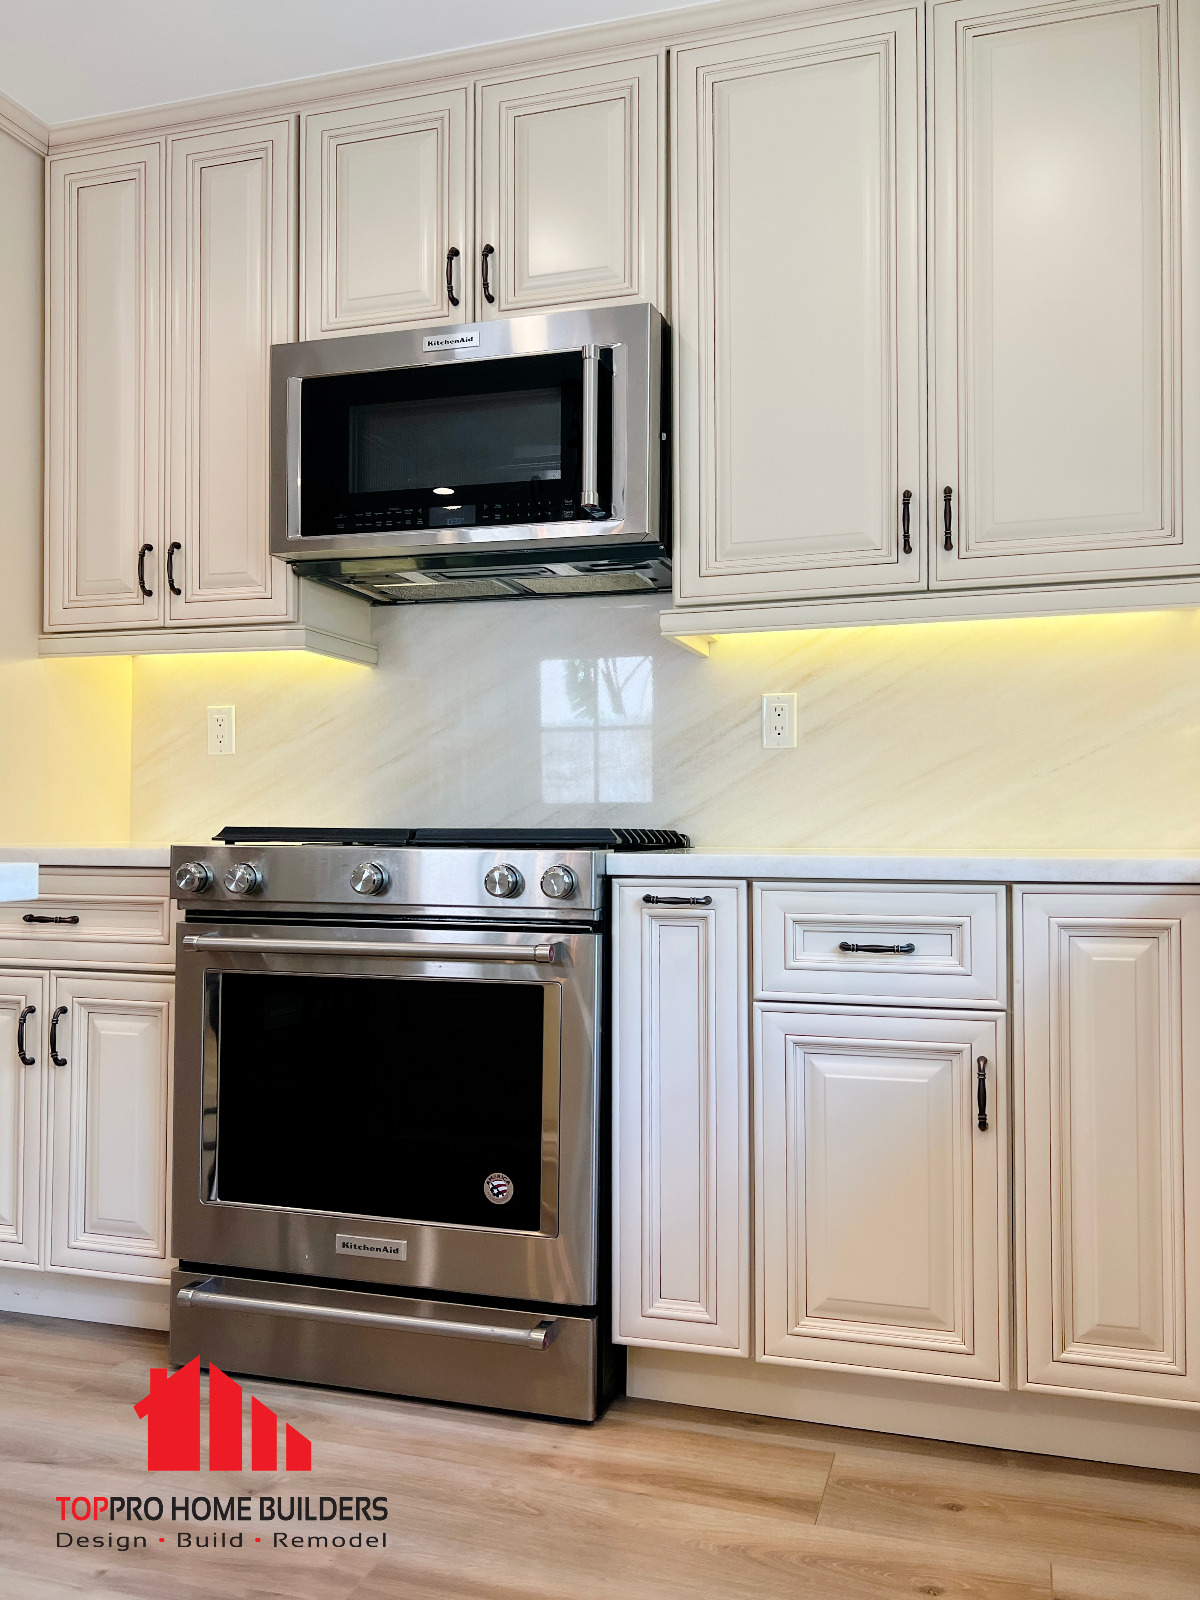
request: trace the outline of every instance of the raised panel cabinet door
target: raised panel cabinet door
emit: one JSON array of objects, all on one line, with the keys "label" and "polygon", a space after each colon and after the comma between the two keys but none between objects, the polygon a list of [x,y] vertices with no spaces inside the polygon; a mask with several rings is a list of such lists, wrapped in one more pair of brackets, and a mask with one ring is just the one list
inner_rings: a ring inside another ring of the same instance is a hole
[{"label": "raised panel cabinet door", "polygon": [[745,884],[675,880],[662,883],[622,882],[615,891],[613,1120],[614,1133],[614,1338],[620,1343],[743,1355],[749,1354],[749,1076],[745,1018],[748,987]]},{"label": "raised panel cabinet door", "polygon": [[43,1084],[46,1067],[45,1037],[47,979],[43,974],[0,970],[0,1263],[38,1264],[42,1258],[41,1219],[42,1129]]},{"label": "raised panel cabinet door", "polygon": [[162,979],[53,975],[51,1001],[57,1061],[50,1061],[51,1268],[161,1280],[169,1276],[167,1227],[168,1105],[173,986]]},{"label": "raised panel cabinet door", "polygon": [[477,313],[484,318],[592,303],[611,304],[640,299],[662,304],[662,170],[665,141],[665,55],[660,54],[478,85],[478,240],[482,252],[489,244],[487,299],[481,274]]},{"label": "raised panel cabinet door", "polygon": [[168,148],[170,337],[169,352],[169,614],[171,622],[236,621],[287,617],[290,597],[287,567],[270,556],[268,517],[268,425],[270,345],[295,339],[297,128],[291,117],[170,140]]},{"label": "raised panel cabinet door", "polygon": [[162,484],[163,278],[162,198],[163,146],[159,141],[50,161],[48,172],[48,371],[45,624],[48,630],[156,626],[165,616]]},{"label": "raised panel cabinet door", "polygon": [[673,241],[678,541],[675,555],[676,603],[745,602],[925,587],[924,384],[923,9],[916,7],[830,24],[788,28],[679,51],[674,57],[675,232]]},{"label": "raised panel cabinet door", "polygon": [[997,5],[954,0],[932,6],[933,310],[935,585],[983,585],[1148,574],[1200,564],[1200,532],[1186,534],[1181,494],[1180,155],[1176,0]]},{"label": "raised panel cabinet door", "polygon": [[760,1361],[874,1370],[1009,1387],[1007,1077],[1004,1020],[1001,1016],[757,1007],[756,1119],[757,1129],[756,1208]]},{"label": "raised panel cabinet door", "polygon": [[469,209],[470,182],[469,90],[465,87],[305,115],[302,119],[302,338],[309,339],[344,333],[382,332],[405,326],[469,320],[473,257]]},{"label": "raised panel cabinet door", "polygon": [[1200,893],[1169,890],[1099,890],[1021,891],[1016,905],[1016,1151],[1019,1386],[1200,1406],[1200,990]]}]

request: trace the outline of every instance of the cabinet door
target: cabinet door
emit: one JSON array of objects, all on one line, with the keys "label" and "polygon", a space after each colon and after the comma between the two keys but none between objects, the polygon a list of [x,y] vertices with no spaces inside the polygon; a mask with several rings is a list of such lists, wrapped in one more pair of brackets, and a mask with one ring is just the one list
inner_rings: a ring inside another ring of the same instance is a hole
[{"label": "cabinet door", "polygon": [[1153,1401],[1200,1405],[1200,894],[1181,891],[1072,891],[1020,893],[1017,908],[1016,1163],[1018,1208],[1019,1380],[1021,1387],[1114,1395]]},{"label": "cabinet door", "polygon": [[466,86],[436,93],[305,115],[303,119],[302,228],[303,235],[302,338],[311,339],[334,334],[385,331],[408,325],[469,320],[473,251],[469,228],[469,100]]},{"label": "cabinet door", "polygon": [[[48,181],[48,453],[45,623],[48,629],[154,626],[164,618],[162,471],[162,145],[156,142],[50,161]],[[147,546],[143,562],[146,595],[139,583],[139,552]]]},{"label": "cabinet door", "polygon": [[0,972],[0,1262],[36,1264],[41,1260],[41,1203],[42,1086],[45,1070],[46,995],[47,979],[39,973]]},{"label": "cabinet door", "polygon": [[[935,416],[936,585],[969,585],[1154,573],[1200,563],[1200,530],[1185,538],[1180,490],[1179,182],[1176,15],[1174,1],[1004,5],[955,0],[932,7],[934,214],[933,284]],[[951,533],[942,532],[940,498],[951,490]]]},{"label": "cabinet door", "polygon": [[268,521],[268,410],[270,345],[295,339],[295,238],[296,124],[288,118],[169,141],[170,417],[169,421],[170,621],[238,621],[287,616],[289,600],[287,568],[270,557]]},{"label": "cabinet door", "polygon": [[[922,9],[913,8],[821,26],[796,27],[680,51],[675,57],[674,119],[677,172],[674,237],[678,522],[677,602],[750,601],[925,586],[924,522],[923,127]],[[909,553],[904,550],[903,495],[908,492]]]},{"label": "cabinet door", "polygon": [[619,884],[615,893],[614,1010],[614,1336],[618,1343],[749,1354],[749,1096],[745,998],[748,988],[745,885],[675,880]]},{"label": "cabinet door", "polygon": [[[807,1011],[761,1006],[758,1010],[756,1211],[759,1309],[759,1360],[876,1370],[1008,1386],[1007,1080],[1003,1018],[942,1013]],[[982,1072],[987,1118],[980,1119],[977,1093]]]},{"label": "cabinet door", "polygon": [[51,1064],[51,1267],[161,1280],[167,1277],[168,1076],[171,1038],[172,984],[160,979],[54,975],[52,979],[51,1016],[57,1015],[56,1048],[65,1065]]},{"label": "cabinet door", "polygon": [[479,236],[481,250],[492,247],[488,268],[491,303],[480,287],[478,306],[481,317],[644,299],[661,304],[661,171],[664,145],[660,119],[665,106],[663,55],[655,55],[478,86]]}]

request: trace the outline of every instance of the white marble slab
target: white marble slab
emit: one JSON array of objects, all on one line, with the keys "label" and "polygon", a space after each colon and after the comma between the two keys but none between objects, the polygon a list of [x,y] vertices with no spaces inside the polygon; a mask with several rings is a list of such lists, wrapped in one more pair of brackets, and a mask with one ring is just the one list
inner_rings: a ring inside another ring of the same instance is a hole
[{"label": "white marble slab", "polygon": [[169,865],[171,846],[164,844],[71,844],[8,846],[0,843],[0,861],[49,866],[103,867],[145,867],[164,868]]},{"label": "white marble slab", "polygon": [[0,901],[20,901],[35,898],[38,893],[38,865],[34,863],[5,862],[0,852]]},{"label": "white marble slab", "polygon": [[1200,856],[1110,855],[1096,853],[1016,855],[982,854],[853,855],[793,850],[741,850],[731,849],[660,853],[613,853],[606,860],[607,875],[638,878],[707,877],[770,879],[905,881],[944,881],[997,883],[1200,884]]}]

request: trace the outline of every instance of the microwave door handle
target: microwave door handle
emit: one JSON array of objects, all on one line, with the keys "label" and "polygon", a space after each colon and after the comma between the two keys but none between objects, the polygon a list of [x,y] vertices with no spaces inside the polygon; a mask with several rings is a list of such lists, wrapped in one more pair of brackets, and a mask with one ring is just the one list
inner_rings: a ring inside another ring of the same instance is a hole
[{"label": "microwave door handle", "polygon": [[583,370],[582,443],[581,478],[581,510],[593,519],[604,515],[599,499],[598,474],[599,440],[599,347],[593,343],[582,346]]},{"label": "microwave door handle", "polygon": [[381,956],[432,961],[449,961],[554,964],[560,959],[560,947],[554,942],[514,944],[429,942],[400,942],[242,937],[206,934],[184,936],[182,944],[200,951],[226,951],[264,954],[303,954],[349,956]]},{"label": "microwave door handle", "polygon": [[302,378],[293,375],[288,377],[286,387],[286,535],[290,540],[301,536],[301,427],[302,415],[301,392]]}]

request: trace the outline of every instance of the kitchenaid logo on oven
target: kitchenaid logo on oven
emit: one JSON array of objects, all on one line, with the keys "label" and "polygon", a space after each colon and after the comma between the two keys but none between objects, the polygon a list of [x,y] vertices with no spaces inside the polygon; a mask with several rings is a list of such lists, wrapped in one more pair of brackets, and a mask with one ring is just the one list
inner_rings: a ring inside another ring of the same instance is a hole
[{"label": "kitchenaid logo on oven", "polygon": [[358,1236],[339,1233],[335,1237],[335,1250],[336,1254],[387,1258],[402,1261],[407,1260],[407,1241],[370,1236]]}]

